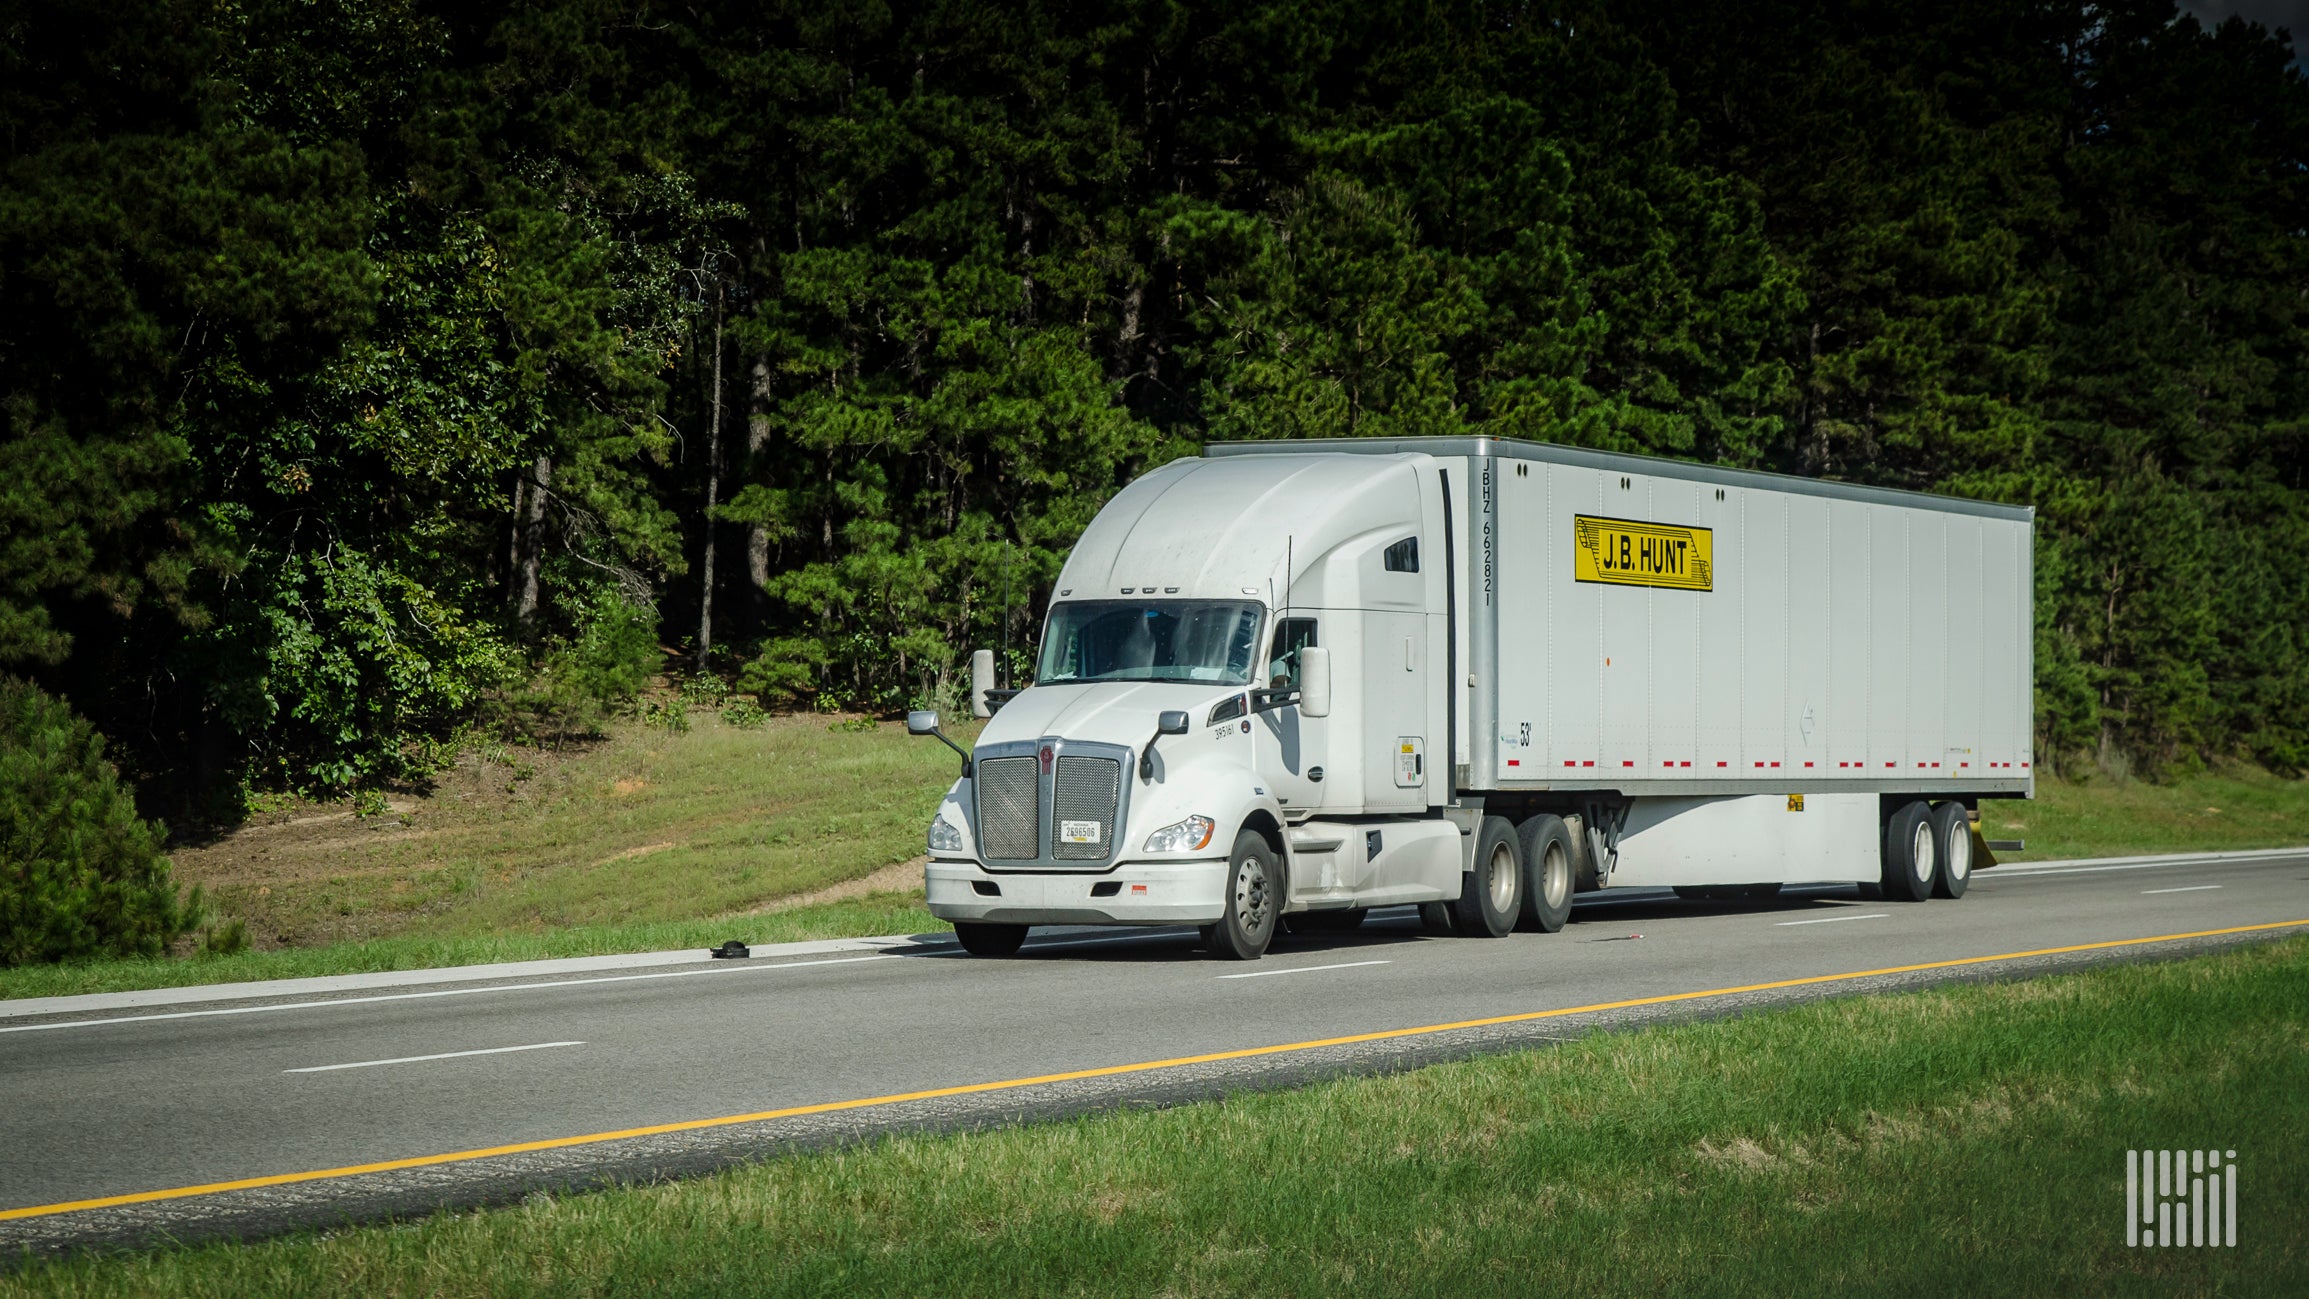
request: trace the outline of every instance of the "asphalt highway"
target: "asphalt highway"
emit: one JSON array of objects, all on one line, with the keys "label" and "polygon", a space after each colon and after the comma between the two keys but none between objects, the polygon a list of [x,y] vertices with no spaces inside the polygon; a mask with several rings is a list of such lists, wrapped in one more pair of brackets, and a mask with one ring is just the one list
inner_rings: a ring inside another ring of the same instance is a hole
[{"label": "asphalt highway", "polygon": [[1193,930],[1066,931],[1034,938],[1016,959],[972,959],[941,939],[758,954],[752,959],[301,992],[245,985],[223,1001],[192,992],[96,1001],[25,1015],[0,1006],[0,1253],[279,1230],[513,1199],[532,1190],[693,1173],[770,1153],[900,1130],[948,1129],[1198,1097],[1542,1043],[1590,1030],[1968,978],[2002,978],[2309,933],[2309,849],[2300,853],[2002,867],[1976,875],[1968,898],[1915,905],[1863,900],[1852,887],[1795,888],[1770,903],[1691,903],[1654,891],[1584,895],[1563,933],[1488,940],[1425,937],[1408,911],[1381,913],[1354,935],[1285,937],[1257,964],[1219,962],[1198,951]]}]

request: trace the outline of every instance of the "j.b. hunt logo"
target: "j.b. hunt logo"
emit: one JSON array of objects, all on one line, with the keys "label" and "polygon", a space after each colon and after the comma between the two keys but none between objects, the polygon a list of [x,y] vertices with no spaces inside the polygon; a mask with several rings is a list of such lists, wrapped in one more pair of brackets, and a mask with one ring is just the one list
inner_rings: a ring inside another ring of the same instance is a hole
[{"label": "j.b. hunt logo", "polygon": [[2216,1246],[2236,1247],[2238,1205],[2237,1158],[2235,1150],[2128,1150],[2126,1165],[2126,1245],[2148,1247]]}]

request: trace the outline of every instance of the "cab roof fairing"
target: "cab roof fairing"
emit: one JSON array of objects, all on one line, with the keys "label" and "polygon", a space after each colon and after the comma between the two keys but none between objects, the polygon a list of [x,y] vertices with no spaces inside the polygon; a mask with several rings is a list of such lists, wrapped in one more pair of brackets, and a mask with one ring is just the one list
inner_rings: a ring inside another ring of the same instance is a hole
[{"label": "cab roof fairing", "polygon": [[1180,459],[1140,477],[1108,502],[1074,546],[1054,588],[1054,599],[1121,599],[1123,589],[1175,599],[1243,599],[1248,587],[1261,602],[1281,606],[1289,583],[1294,604],[1324,605],[1323,560],[1343,544],[1367,540],[1374,531],[1418,530],[1420,519],[1417,469],[1433,458],[1417,453],[1382,456],[1342,453]]}]

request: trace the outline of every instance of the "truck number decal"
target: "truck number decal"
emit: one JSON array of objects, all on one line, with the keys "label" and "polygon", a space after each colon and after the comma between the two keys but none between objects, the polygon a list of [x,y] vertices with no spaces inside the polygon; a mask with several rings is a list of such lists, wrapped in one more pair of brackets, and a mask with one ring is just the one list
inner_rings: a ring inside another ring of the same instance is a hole
[{"label": "truck number decal", "polygon": [[1574,576],[1576,581],[1706,591],[1712,591],[1712,529],[1574,515]]}]

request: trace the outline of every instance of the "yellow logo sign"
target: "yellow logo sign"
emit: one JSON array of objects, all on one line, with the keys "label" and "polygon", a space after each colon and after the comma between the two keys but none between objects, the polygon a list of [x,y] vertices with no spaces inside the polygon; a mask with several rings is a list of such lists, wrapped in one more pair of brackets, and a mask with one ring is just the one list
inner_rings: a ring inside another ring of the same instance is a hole
[{"label": "yellow logo sign", "polygon": [[1579,581],[1706,591],[1712,590],[1712,529],[1575,515],[1574,577]]}]

